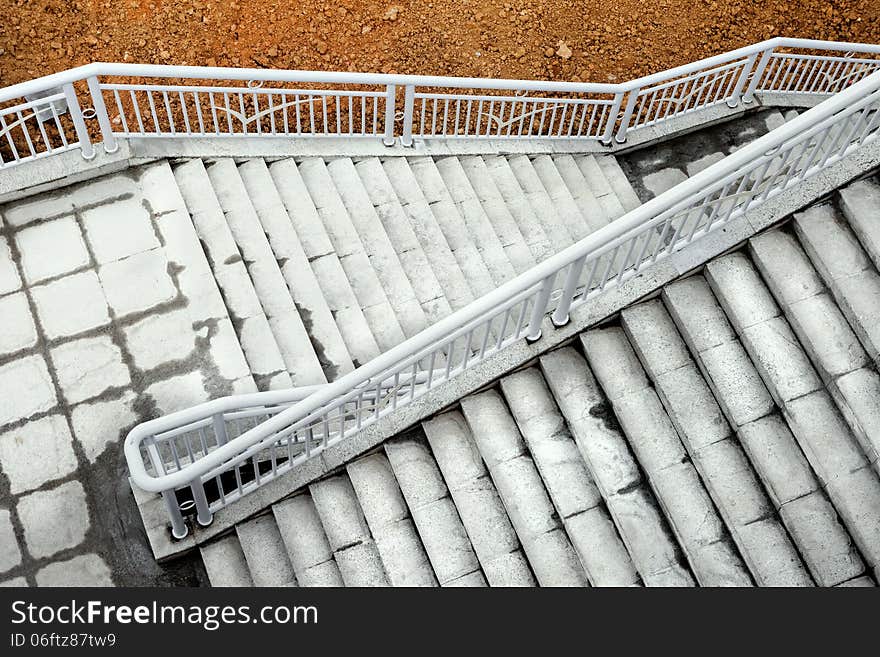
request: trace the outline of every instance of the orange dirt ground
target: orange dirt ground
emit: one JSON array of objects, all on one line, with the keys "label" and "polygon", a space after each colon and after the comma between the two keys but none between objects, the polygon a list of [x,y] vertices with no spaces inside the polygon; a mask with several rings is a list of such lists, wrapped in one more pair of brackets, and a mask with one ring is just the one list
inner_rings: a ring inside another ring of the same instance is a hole
[{"label": "orange dirt ground", "polygon": [[341,0],[334,2],[299,0],[0,0],[0,87],[93,61],[101,61],[385,72],[604,82],[619,81],[684,63],[777,35],[879,43],[880,39],[880,0],[589,0],[440,0],[416,2],[403,0]]}]

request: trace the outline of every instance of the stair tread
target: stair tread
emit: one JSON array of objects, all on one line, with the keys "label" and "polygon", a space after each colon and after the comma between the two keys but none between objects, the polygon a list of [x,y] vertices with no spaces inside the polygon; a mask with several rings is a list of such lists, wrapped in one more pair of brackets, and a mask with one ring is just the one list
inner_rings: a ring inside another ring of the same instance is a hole
[{"label": "stair tread", "polygon": [[512,218],[536,261],[540,262],[554,253],[554,249],[539,218],[536,214],[519,184],[506,158],[499,155],[482,157],[488,173],[491,177]]},{"label": "stair tread", "polygon": [[217,540],[200,546],[200,554],[210,581],[211,585],[215,587],[248,587],[253,585],[249,569],[237,535],[232,534]]},{"label": "stair tread", "polygon": [[[470,238],[477,247],[496,285],[500,285],[513,278],[516,269],[509,259],[502,244],[469,181],[458,157],[448,157],[431,162],[444,183],[445,194],[455,205],[457,212],[468,231]],[[429,170],[427,162],[424,167]]]},{"label": "stair tread", "polygon": [[445,239],[453,253],[460,268],[471,289],[473,297],[477,298],[493,290],[497,285],[487,264],[470,235],[467,225],[460,215],[454,202],[446,188],[433,159],[426,157],[409,159],[410,169],[436,221],[440,227]]},{"label": "stair tread", "polygon": [[522,273],[537,264],[534,257],[504,199],[494,182],[482,157],[478,156],[458,158],[460,165],[480,202],[489,221],[516,273]]},{"label": "stair tread", "polygon": [[625,174],[614,156],[610,155],[598,155],[596,160],[606,179],[625,210],[628,212],[640,207],[641,203]]},{"label": "stair tread", "polygon": [[[685,456],[685,450],[674,427],[656,393],[644,375],[636,377],[642,385],[619,394],[620,386],[613,382],[624,372],[637,371],[641,368],[636,355],[621,328],[601,329],[606,338],[599,351],[595,342],[584,340],[584,350],[600,384],[605,389],[616,415],[670,522],[701,584],[748,586],[751,582],[746,567],[735,549],[728,545],[730,536],[694,466]],[[625,369],[619,370],[612,364],[621,360],[630,362]],[[616,354],[609,358],[609,352]]]},{"label": "stair tread", "polygon": [[532,160],[532,164],[543,186],[556,207],[560,218],[566,227],[573,242],[579,241],[588,235],[593,231],[593,227],[584,215],[569,190],[552,159],[550,155],[539,155]]},{"label": "stair tread", "polygon": [[540,585],[581,586],[586,584],[586,577],[571,545],[561,528],[552,504],[533,461],[526,451],[525,444],[503,401],[495,391],[489,391],[462,400],[462,410],[472,434],[515,529],[522,543],[524,551]]},{"label": "stair tread", "polygon": [[237,168],[232,160],[224,158],[209,165],[206,170],[231,232],[240,252],[281,354],[293,386],[301,386],[325,383],[326,379],[298,312],[295,306]]},{"label": "stair tread", "polygon": [[436,586],[434,574],[413,523],[407,506],[387,458],[384,454],[377,453],[349,462],[346,469],[382,559],[390,584],[397,586]]},{"label": "stair tread", "polygon": [[240,174],[281,271],[289,292],[300,314],[327,379],[331,381],[353,370],[354,366],[339,328],[311,267],[308,259],[264,160],[256,158],[239,165]]},{"label": "stair tread", "polygon": [[425,313],[401,264],[397,253],[391,243],[356,170],[351,158],[339,158],[327,163],[327,169],[347,212],[352,226],[356,231],[364,251],[389,302],[395,313],[405,336],[410,337],[427,327]]},{"label": "stair tread", "polygon": [[273,506],[273,514],[286,547],[288,556],[298,582],[302,586],[333,586],[343,584],[327,538],[311,496],[306,492],[279,502]]},{"label": "stair tread", "polygon": [[330,308],[351,357],[354,365],[365,363],[379,355],[380,350],[343,268],[314,205],[298,168],[291,158],[273,163],[269,168],[278,192],[286,209],[325,299]]},{"label": "stair tread", "polygon": [[295,577],[278,527],[273,516],[270,514],[257,517],[236,525],[236,531],[254,586],[262,587],[290,585],[295,582]]},{"label": "stair tread", "polygon": [[480,457],[466,421],[458,411],[450,411],[422,423],[423,429],[487,579],[491,586],[534,586],[534,578],[522,552],[519,541],[497,492]]},{"label": "stair tread", "polygon": [[[764,382],[782,408],[793,434],[870,567],[874,567],[880,554],[880,522],[865,512],[868,505],[880,506],[880,480],[867,464],[865,455],[837,410],[827,391],[817,381],[817,377],[796,338],[768,299],[769,295],[755,268],[744,254],[737,252],[712,261],[706,266],[706,276],[721,305],[738,331]],[[811,381],[811,390],[791,395],[791,382],[800,378]],[[783,335],[785,348],[775,341],[766,339],[768,335]],[[788,350],[781,359],[777,354],[783,349]]]},{"label": "stair tread", "polygon": [[612,220],[606,213],[605,209],[593,192],[587,180],[572,155],[567,154],[553,156],[552,160],[589,227],[592,233],[608,224]]},{"label": "stair tread", "polygon": [[472,547],[466,531],[436,463],[425,440],[414,436],[404,436],[385,443],[385,452],[405,498],[440,585],[446,586],[480,569],[479,563]]},{"label": "stair tread", "polygon": [[174,168],[174,176],[191,216],[197,233],[207,252],[214,276],[219,286],[237,333],[247,362],[261,389],[284,387],[290,387],[291,383],[284,361],[237,246],[224,218],[223,211],[212,191],[210,179],[201,160],[190,160]]},{"label": "stair tread", "polygon": [[[445,288],[435,274],[435,268],[441,266],[444,261],[435,264],[429,261],[382,165],[378,158],[372,157],[358,162],[355,167],[376,214],[386,232],[391,245],[396,254],[428,321],[435,322],[450,314],[452,310],[445,294]],[[450,252],[448,258],[455,262]]]},{"label": "stair tread", "polygon": [[686,567],[682,567],[680,550],[652,493],[646,486],[637,463],[607,406],[607,402],[585,361],[572,347],[566,347],[541,356],[540,365],[544,376],[562,413],[570,428],[583,458],[602,496],[639,573],[646,584],[653,584],[660,576],[667,584],[692,585],[693,581]]},{"label": "stair tread", "polygon": [[428,204],[408,163],[406,158],[388,158],[382,162],[382,167],[405,214],[405,218],[412,230],[434,271],[451,308],[456,311],[474,299],[473,293],[443,232]]},{"label": "stair tread", "polygon": [[501,389],[532,456],[549,494],[586,572],[592,585],[619,586],[635,584],[640,580],[628,554],[601,503],[602,497],[587,469],[543,378],[537,369],[531,368],[505,377],[501,382]]},{"label": "stair tread", "polygon": [[549,240],[555,251],[559,252],[574,243],[574,239],[568,229],[555,203],[544,186],[529,157],[525,155],[507,157],[508,164],[525,196],[542,225]]},{"label": "stair tread", "polygon": [[379,281],[344,205],[335,188],[325,162],[320,158],[308,158],[297,166],[323,223],[336,255],[378,346],[383,353],[403,341],[405,337],[397,317]]}]

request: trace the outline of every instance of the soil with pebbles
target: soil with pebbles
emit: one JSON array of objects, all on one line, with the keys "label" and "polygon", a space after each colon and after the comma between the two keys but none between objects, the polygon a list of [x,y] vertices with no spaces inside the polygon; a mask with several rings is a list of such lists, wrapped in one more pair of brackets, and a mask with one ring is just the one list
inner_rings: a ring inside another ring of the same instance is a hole
[{"label": "soil with pebbles", "polygon": [[359,71],[606,82],[623,80],[678,65],[777,35],[880,43],[880,0],[552,0],[419,0],[340,0],[336,3],[305,0],[0,0],[0,87],[86,63],[100,61]]}]

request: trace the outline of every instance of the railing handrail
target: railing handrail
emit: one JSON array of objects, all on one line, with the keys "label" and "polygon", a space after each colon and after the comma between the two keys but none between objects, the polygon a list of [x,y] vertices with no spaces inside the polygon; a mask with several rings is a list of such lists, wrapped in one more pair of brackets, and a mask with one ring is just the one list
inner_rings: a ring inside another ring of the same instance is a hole
[{"label": "railing handrail", "polygon": [[309,416],[333,401],[385,373],[397,364],[420,354],[513,297],[524,293],[579,259],[595,253],[634,230],[648,227],[652,221],[661,221],[661,215],[752,162],[849,106],[857,99],[880,89],[880,72],[875,72],[697,174],[523,273],[346,375],[320,388],[312,394],[183,469],[157,477],[148,476],[139,452],[140,442],[152,434],[141,425],[134,428],[125,439],[125,452],[133,481],[142,489],[152,492],[161,492],[184,486],[244,451]]},{"label": "railing handrail", "polygon": [[280,69],[187,66],[102,62],[96,62],[9,86],[0,89],[0,102],[21,97],[98,76],[198,79],[253,80],[373,85],[389,85],[473,89],[508,89],[578,93],[619,93],[708,67],[776,47],[788,47],[872,53],[880,53],[880,45],[777,37],[659,72],[619,83],[580,83],[536,80],[496,79],[464,77],[329,71],[312,71]]}]

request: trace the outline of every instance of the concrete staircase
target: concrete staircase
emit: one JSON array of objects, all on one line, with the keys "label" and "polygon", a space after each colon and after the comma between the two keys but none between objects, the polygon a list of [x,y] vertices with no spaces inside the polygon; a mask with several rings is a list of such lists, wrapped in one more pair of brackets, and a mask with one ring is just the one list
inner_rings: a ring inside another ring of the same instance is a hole
[{"label": "concrete staircase", "polygon": [[[877,373],[880,302],[880,187],[876,179],[851,183],[828,202],[811,207],[691,275],[666,286],[658,297],[637,303],[602,325],[433,417],[235,528],[235,532],[200,547],[212,585],[667,586],[874,586],[880,573],[880,380]],[[341,200],[337,205],[385,219],[398,210],[411,218],[414,234],[422,238],[425,219],[447,236],[444,261],[483,272],[486,285],[561,246],[554,240],[576,239],[576,216],[605,216],[589,208],[625,209],[633,200],[616,191],[570,194],[575,171],[594,182],[603,169],[596,160],[516,157],[467,161],[395,160],[392,168],[373,159],[363,163],[283,162],[270,166],[270,175],[297,170],[307,185],[327,173],[332,178],[382,171],[400,182],[399,167],[419,183],[378,194],[379,183],[364,184],[373,205]],[[399,328],[467,295],[455,286],[430,300],[413,291],[407,315],[393,309]],[[380,245],[347,250],[340,229],[324,257],[381,259]],[[484,168],[496,173],[496,200],[462,181]],[[547,207],[555,207],[559,224],[544,225]],[[530,211],[504,213],[524,196]],[[322,218],[330,215],[330,200],[316,208]],[[416,257],[440,262],[426,247]],[[270,326],[276,310],[264,308]]]},{"label": "concrete staircase", "polygon": [[387,350],[637,206],[638,200],[613,156],[572,155],[493,156],[306,159],[190,160],[149,165],[146,176],[155,183],[145,187],[145,202],[166,212],[188,214],[228,313],[251,377],[244,377],[235,392],[284,388],[329,382]]}]

